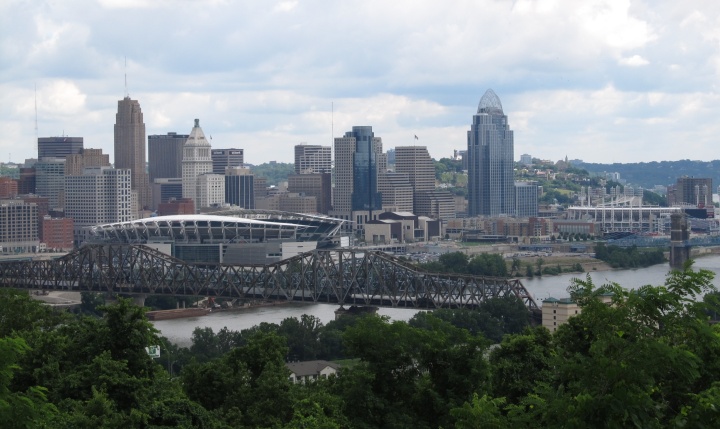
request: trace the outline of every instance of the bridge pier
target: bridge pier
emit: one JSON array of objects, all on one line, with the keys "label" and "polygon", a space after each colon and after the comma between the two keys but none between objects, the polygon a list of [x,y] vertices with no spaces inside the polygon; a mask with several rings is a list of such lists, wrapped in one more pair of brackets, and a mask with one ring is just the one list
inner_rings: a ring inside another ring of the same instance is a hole
[{"label": "bridge pier", "polygon": [[145,301],[145,300],[147,296],[146,294],[136,294],[132,296],[133,302],[135,304],[141,307],[144,307]]},{"label": "bridge pier", "polygon": [[690,247],[688,243],[689,239],[689,231],[687,219],[684,214],[671,214],[671,238],[669,262],[671,269],[676,270],[683,270],[685,263],[690,257]]}]

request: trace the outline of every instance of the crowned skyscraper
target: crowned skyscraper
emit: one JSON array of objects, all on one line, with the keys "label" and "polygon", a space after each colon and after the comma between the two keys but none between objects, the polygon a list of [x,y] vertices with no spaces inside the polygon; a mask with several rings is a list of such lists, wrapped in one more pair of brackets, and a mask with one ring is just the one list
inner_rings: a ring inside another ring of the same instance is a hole
[{"label": "crowned skyscraper", "polygon": [[489,88],[481,99],[468,134],[468,211],[470,216],[497,216],[502,214],[515,215],[514,180],[514,144],[513,131],[509,128],[507,117],[503,112],[502,106],[499,97]]},{"label": "crowned skyscraper", "polygon": [[151,200],[148,176],[146,172],[146,132],[141,109],[138,101],[127,96],[118,101],[118,111],[116,115],[116,123],[114,127],[114,167],[118,169],[131,169],[131,184],[132,190],[137,196],[138,208],[142,209],[151,204]]}]

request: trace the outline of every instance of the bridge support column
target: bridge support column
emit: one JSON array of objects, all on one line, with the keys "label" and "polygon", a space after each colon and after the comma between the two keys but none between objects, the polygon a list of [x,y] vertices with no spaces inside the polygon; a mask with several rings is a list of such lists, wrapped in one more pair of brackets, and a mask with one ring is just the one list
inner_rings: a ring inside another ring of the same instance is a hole
[{"label": "bridge support column", "polygon": [[671,214],[671,235],[670,254],[669,261],[671,269],[676,270],[683,270],[685,262],[690,258],[690,247],[688,243],[689,237],[689,231],[687,219],[684,214]]},{"label": "bridge support column", "polygon": [[146,294],[135,294],[137,295],[133,295],[133,303],[141,307],[144,307],[145,301],[145,300],[147,296]]}]

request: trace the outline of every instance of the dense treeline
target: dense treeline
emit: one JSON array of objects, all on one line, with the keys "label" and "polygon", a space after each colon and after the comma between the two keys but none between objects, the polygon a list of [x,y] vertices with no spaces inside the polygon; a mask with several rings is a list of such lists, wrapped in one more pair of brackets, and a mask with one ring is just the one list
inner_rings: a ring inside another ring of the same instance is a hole
[{"label": "dense treeline", "polygon": [[[190,349],[167,349],[158,361],[151,360],[144,347],[164,343],[140,309],[126,300],[101,308],[101,319],[55,312],[19,292],[0,291],[0,427],[7,428],[324,428],[443,428],[640,427],[719,427],[720,416],[720,328],[708,322],[708,315],[718,312],[707,303],[717,303],[710,272],[687,270],[670,274],[664,287],[648,286],[629,292],[614,284],[597,287],[589,280],[575,281],[570,290],[583,311],[552,333],[543,327],[527,328],[527,312],[510,299],[492,300],[481,311],[459,310],[420,312],[407,323],[376,316],[350,318],[322,325],[315,317],[289,318],[278,325],[265,323],[241,332],[196,329]],[[338,376],[306,384],[292,384],[284,363],[297,357],[328,357],[337,354],[347,358]],[[496,338],[506,332],[498,346],[492,346],[490,325],[497,329]],[[610,306],[600,301],[599,296],[613,296]],[[705,292],[710,299],[705,302],[699,299]]]},{"label": "dense treeline", "polygon": [[440,255],[437,261],[419,264],[420,267],[427,271],[432,272],[467,274],[483,276],[508,277],[508,267],[502,255],[486,253],[477,255],[472,258],[462,252],[451,252]]},{"label": "dense treeline", "polygon": [[605,243],[600,242],[595,244],[595,257],[609,264],[614,268],[632,268],[645,267],[665,262],[664,253],[662,249],[654,248],[641,250],[634,246],[626,248],[610,245],[605,245]]}]

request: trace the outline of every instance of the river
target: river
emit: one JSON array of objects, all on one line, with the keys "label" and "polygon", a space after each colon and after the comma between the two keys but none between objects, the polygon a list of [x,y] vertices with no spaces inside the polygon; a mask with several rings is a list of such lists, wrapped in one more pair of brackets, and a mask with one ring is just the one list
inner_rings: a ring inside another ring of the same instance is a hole
[{"label": "river", "polygon": [[[156,328],[172,342],[182,346],[190,346],[192,331],[197,327],[210,327],[216,332],[224,327],[237,331],[250,328],[263,322],[279,324],[283,319],[290,317],[299,317],[304,314],[314,315],[324,323],[334,320],[334,312],[337,306],[326,304],[289,303],[270,307],[262,307],[226,312],[218,312],[200,317],[166,320],[153,322]],[[669,269],[668,263],[645,268],[629,270],[597,271],[589,273],[596,286],[611,282],[615,282],[627,288],[636,288],[646,284],[658,285],[663,284]],[[568,296],[567,289],[573,278],[585,278],[586,274],[576,273],[521,280],[539,306],[547,297],[562,298]],[[697,258],[694,268],[712,270],[715,274],[714,285],[720,289],[720,254]],[[407,321],[417,313],[417,309],[389,308],[380,308],[378,314],[388,316],[393,320]]]}]

